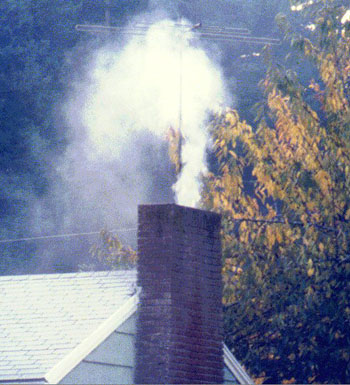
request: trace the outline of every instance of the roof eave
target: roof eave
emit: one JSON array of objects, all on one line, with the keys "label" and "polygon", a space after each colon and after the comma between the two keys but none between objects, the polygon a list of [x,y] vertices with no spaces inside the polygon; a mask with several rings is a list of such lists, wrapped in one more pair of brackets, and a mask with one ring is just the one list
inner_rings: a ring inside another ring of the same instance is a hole
[{"label": "roof eave", "polygon": [[254,385],[254,382],[233,355],[226,345],[225,343],[223,348],[224,354],[224,362],[228,368],[230,370],[241,385]]},{"label": "roof eave", "polygon": [[[132,296],[105,321],[89,336],[84,340],[74,349],[68,354],[57,364],[53,368],[49,370],[43,378],[20,380],[8,380],[4,381],[0,380],[0,384],[4,382],[9,383],[31,382],[34,383],[40,381],[52,384],[57,384],[86,357],[131,316],[136,312],[139,301],[139,296],[140,290],[138,290],[135,295]],[[249,376],[233,355],[226,345],[224,344],[223,348],[224,358],[224,362],[228,368],[234,375],[240,384],[254,385],[254,381]]]},{"label": "roof eave", "polygon": [[73,369],[97,347],[132,315],[136,312],[139,299],[139,290],[120,307],[89,336],[67,355],[62,360],[46,373],[44,380],[51,384],[57,384]]}]

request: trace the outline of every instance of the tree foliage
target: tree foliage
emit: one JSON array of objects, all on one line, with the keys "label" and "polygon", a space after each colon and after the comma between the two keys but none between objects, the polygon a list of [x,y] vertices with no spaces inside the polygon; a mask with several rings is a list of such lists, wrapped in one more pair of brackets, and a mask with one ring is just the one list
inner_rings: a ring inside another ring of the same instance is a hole
[{"label": "tree foliage", "polygon": [[255,128],[240,119],[236,111],[229,109],[218,115],[212,129],[219,172],[208,174],[203,199],[204,206],[223,214],[223,238],[225,291],[224,295],[227,342],[254,375],[262,381],[271,383],[290,382],[335,382],[346,383],[350,381],[350,338],[348,333],[350,321],[350,241],[350,105],[349,101],[350,47],[349,23],[340,23],[347,8],[333,0],[309,3],[305,10],[304,26],[312,26],[313,33],[295,33],[285,18],[279,17],[293,46],[288,59],[294,63],[305,60],[318,76],[305,82],[301,81],[297,72],[270,63],[266,76],[262,82],[265,98],[258,110],[257,124]]},{"label": "tree foliage", "polygon": [[98,242],[93,245],[90,250],[90,254],[92,263],[80,266],[82,270],[88,270],[105,269],[110,270],[135,268],[137,261],[137,252],[129,246],[124,246],[122,242],[117,235],[114,235],[110,232],[102,229]]}]

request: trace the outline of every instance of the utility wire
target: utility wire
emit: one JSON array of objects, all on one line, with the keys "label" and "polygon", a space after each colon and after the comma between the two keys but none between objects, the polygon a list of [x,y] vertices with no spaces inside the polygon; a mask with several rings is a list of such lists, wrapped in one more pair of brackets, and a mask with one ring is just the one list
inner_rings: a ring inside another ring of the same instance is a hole
[{"label": "utility wire", "polygon": [[[285,225],[304,227],[310,226],[315,227],[321,230],[324,230],[330,232],[335,232],[338,230],[336,227],[332,227],[326,226],[322,224],[309,222],[305,223],[301,221],[289,221],[282,218],[277,218],[269,220],[250,218],[230,218],[231,221],[235,223],[248,222],[260,224],[287,224]],[[342,222],[340,223],[349,223],[346,221]]]},{"label": "utility wire", "polygon": [[[10,239],[2,239],[1,238],[0,243],[9,243],[22,242],[36,240],[54,239],[65,238],[69,238],[81,236],[96,235],[100,234],[102,232],[100,231],[95,231],[93,232],[69,233],[63,234],[58,234],[43,236],[26,237],[22,238]],[[122,232],[135,231],[138,229],[136,228],[125,228],[121,229],[111,230],[111,232]]]},{"label": "utility wire", "polygon": [[[21,238],[5,239],[0,239],[0,244],[21,242],[30,241],[51,239],[70,238],[82,236],[97,235],[101,234],[101,231],[95,231],[91,232],[70,233],[62,234],[56,234],[43,236],[25,237]],[[300,221],[287,221],[280,219],[265,220],[261,219],[249,218],[231,218],[231,221],[235,223],[248,222],[258,223],[263,224],[287,224],[287,225],[304,227],[306,225]],[[308,226],[313,226],[318,228],[322,230],[330,231],[331,232],[336,231],[336,228],[330,227],[315,223],[307,223]],[[138,230],[136,228],[123,228],[119,229],[109,230],[113,233],[120,232],[129,232]]]}]

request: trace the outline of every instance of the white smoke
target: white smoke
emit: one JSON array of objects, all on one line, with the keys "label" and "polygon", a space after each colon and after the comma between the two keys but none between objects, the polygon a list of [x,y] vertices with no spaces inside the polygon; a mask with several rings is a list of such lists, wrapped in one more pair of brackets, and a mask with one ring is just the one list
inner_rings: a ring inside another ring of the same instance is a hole
[{"label": "white smoke", "polygon": [[177,182],[173,187],[178,203],[189,206],[195,206],[200,198],[200,175],[206,171],[205,156],[208,140],[205,122],[211,110],[224,101],[225,93],[221,74],[204,50],[200,48],[190,32],[184,33],[185,27],[179,28],[170,20],[164,20],[151,26],[144,37],[134,37],[122,50],[102,49],[97,53],[92,72],[90,85],[83,113],[83,123],[88,131],[89,151],[91,158],[117,160],[125,147],[129,145],[131,138],[148,131],[164,140],[169,127],[180,129],[184,139],[181,155],[183,166]]}]

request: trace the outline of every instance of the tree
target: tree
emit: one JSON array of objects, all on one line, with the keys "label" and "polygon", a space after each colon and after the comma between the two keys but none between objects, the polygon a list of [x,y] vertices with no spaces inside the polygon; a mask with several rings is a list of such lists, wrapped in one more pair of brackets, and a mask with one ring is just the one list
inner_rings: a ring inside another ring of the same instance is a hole
[{"label": "tree", "polygon": [[341,23],[347,8],[337,1],[306,2],[297,8],[304,11],[303,25],[309,28],[296,34],[281,15],[279,19],[292,46],[289,58],[292,64],[306,62],[318,76],[306,82],[294,71],[270,63],[265,78],[262,82],[265,98],[258,108],[256,129],[241,120],[236,111],[228,109],[218,116],[212,128],[215,154],[218,162],[218,171],[208,174],[203,195],[203,205],[223,214],[224,293],[226,341],[254,376],[267,383],[350,382],[350,337],[348,332],[350,321],[350,223],[350,105],[349,101],[350,57],[350,44],[349,23]]},{"label": "tree", "polygon": [[90,252],[90,258],[88,263],[80,266],[80,270],[96,270],[105,269],[109,270],[130,269],[136,267],[137,259],[137,252],[129,246],[124,246],[122,242],[117,235],[114,235],[110,232],[102,229],[98,242],[92,245]]}]

